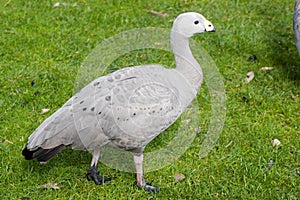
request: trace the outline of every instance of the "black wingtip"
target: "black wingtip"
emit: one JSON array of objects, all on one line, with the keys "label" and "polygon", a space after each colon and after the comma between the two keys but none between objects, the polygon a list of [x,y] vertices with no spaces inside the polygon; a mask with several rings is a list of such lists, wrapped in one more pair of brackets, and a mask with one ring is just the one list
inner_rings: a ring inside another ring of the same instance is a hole
[{"label": "black wingtip", "polygon": [[24,148],[22,152],[22,154],[25,158],[26,160],[30,160],[35,158],[40,162],[47,162],[49,160],[62,150],[65,146],[66,145],[62,145],[64,144],[60,145],[50,149],[44,149],[40,147],[35,150],[31,151],[32,150],[27,149],[27,147]]},{"label": "black wingtip", "polygon": [[33,153],[36,151],[31,151],[26,148],[28,147],[25,147],[22,152],[22,155],[26,158],[24,159],[29,160],[33,159]]}]

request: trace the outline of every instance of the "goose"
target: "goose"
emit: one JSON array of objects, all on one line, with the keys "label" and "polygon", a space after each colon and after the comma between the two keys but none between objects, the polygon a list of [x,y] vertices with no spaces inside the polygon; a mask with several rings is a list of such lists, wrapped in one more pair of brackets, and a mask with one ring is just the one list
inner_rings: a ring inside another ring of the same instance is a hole
[{"label": "goose", "polygon": [[90,167],[86,175],[87,179],[99,185],[112,180],[111,178],[101,177],[98,171],[98,162],[101,149],[105,145],[132,153],[136,171],[136,182],[137,186],[147,191],[155,192],[161,189],[146,182],[143,173],[143,153],[147,144],[176,121],[176,120],[196,96],[201,86],[203,78],[202,71],[189,46],[189,40],[194,34],[206,32],[216,32],[213,24],[200,14],[195,12],[186,12],[177,16],[173,23],[170,35],[170,41],[176,64],[176,68],[167,68],[161,65],[153,64],[123,68],[105,76],[97,78],[84,87],[67,101],[64,105],[48,118],[29,136],[27,144],[22,153],[26,160],[37,159],[37,161],[43,163],[48,161],[67,146],[71,146],[76,150],[87,150],[92,152],[92,159]]},{"label": "goose", "polygon": [[296,0],[294,8],[293,21],[294,37],[295,37],[296,45],[298,52],[299,56],[300,54],[300,0]]}]

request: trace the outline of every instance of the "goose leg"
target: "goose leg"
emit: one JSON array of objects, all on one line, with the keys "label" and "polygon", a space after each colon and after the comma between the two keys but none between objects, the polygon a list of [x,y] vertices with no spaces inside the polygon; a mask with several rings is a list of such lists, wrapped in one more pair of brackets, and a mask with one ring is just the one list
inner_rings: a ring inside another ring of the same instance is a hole
[{"label": "goose leg", "polygon": [[90,168],[86,175],[86,176],[89,181],[93,180],[95,184],[100,185],[106,182],[108,182],[112,180],[111,178],[107,178],[99,176],[98,168],[97,163],[98,165],[98,161],[100,154],[100,150],[94,150],[93,155],[93,156]]},{"label": "goose leg", "polygon": [[151,183],[146,183],[146,182],[143,175],[143,169],[142,165],[143,161],[143,154],[139,155],[134,155],[134,161],[136,169],[137,179],[137,185],[141,188],[142,188],[147,191],[152,192],[156,192],[160,190],[160,188],[152,185]]}]

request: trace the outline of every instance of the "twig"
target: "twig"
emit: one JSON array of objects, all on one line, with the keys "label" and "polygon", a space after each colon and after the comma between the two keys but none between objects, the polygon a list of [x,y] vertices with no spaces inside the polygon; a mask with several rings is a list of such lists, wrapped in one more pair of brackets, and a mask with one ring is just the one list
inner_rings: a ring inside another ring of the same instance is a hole
[{"label": "twig", "polygon": [[147,10],[145,11],[151,14],[156,15],[162,17],[166,17],[170,15],[166,13],[162,13],[154,10]]},{"label": "twig", "polygon": [[4,7],[7,7],[11,2],[11,0],[7,1],[4,5]]}]

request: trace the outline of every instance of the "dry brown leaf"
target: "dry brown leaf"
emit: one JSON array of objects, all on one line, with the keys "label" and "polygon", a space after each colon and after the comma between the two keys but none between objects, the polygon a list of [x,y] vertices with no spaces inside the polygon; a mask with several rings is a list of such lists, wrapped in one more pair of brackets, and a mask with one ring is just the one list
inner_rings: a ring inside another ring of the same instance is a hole
[{"label": "dry brown leaf", "polygon": [[247,73],[247,75],[246,79],[245,79],[247,83],[251,82],[254,78],[254,73],[255,72],[251,71]]},{"label": "dry brown leaf", "polygon": [[46,113],[50,111],[50,109],[44,108],[42,109],[40,114],[42,114]]},{"label": "dry brown leaf", "polygon": [[61,3],[60,2],[56,2],[53,6],[54,7],[59,7]]},{"label": "dry brown leaf", "polygon": [[177,182],[184,180],[185,179],[185,175],[183,174],[176,174],[174,177],[176,181],[179,181]]},{"label": "dry brown leaf", "polygon": [[278,139],[274,139],[274,141],[273,139],[271,143],[273,147],[275,146],[279,146],[281,143]]},{"label": "dry brown leaf", "polygon": [[263,67],[259,70],[266,71],[268,71],[273,69],[273,67]]},{"label": "dry brown leaf", "polygon": [[151,14],[156,15],[162,17],[166,17],[170,15],[166,13],[162,13],[154,10],[147,10],[145,11]]},{"label": "dry brown leaf", "polygon": [[56,184],[58,183],[46,183],[48,184],[41,185],[36,188],[41,189],[53,189],[58,190],[61,188]]},{"label": "dry brown leaf", "polygon": [[53,5],[54,9],[56,7],[62,6],[66,6],[68,4],[66,3],[62,2],[64,3],[58,2],[57,2]]},{"label": "dry brown leaf", "polygon": [[291,94],[291,98],[294,100],[296,100],[298,96],[298,95]]}]

